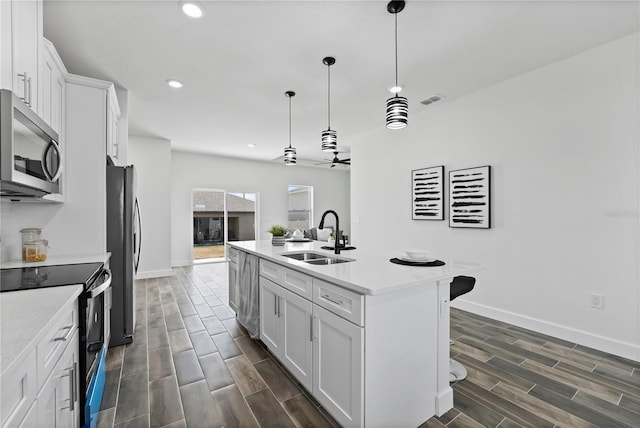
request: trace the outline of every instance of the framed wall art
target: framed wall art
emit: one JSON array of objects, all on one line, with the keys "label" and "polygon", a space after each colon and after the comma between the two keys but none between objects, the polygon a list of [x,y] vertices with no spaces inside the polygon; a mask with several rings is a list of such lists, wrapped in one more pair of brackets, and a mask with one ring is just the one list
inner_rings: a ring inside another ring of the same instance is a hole
[{"label": "framed wall art", "polygon": [[490,228],[490,201],[491,197],[490,188],[490,166],[483,166],[479,167],[449,171],[449,203],[450,207],[449,220],[449,226],[459,228]]},{"label": "framed wall art", "polygon": [[412,170],[412,219],[417,220],[444,220],[444,166],[437,166],[427,168]]}]

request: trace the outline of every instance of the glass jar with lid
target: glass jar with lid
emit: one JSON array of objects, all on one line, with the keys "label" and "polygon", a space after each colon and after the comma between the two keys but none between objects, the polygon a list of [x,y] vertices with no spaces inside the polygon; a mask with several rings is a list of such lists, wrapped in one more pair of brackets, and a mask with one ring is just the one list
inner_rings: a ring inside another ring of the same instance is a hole
[{"label": "glass jar with lid", "polygon": [[40,240],[42,231],[40,228],[25,228],[20,230],[22,237],[22,261],[28,261],[27,258],[25,248],[25,244],[30,241]]}]

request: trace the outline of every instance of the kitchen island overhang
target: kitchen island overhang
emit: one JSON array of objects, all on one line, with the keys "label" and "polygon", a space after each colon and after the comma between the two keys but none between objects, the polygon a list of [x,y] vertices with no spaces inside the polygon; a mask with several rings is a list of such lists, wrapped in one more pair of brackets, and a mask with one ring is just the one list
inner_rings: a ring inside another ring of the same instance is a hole
[{"label": "kitchen island overhang", "polygon": [[[332,256],[332,251],[322,249],[323,242],[289,243],[276,247],[269,241],[242,241],[228,243],[231,247],[258,257],[260,265],[306,278],[313,288],[313,297],[296,292],[309,300],[309,321],[302,317],[298,320],[310,334],[300,353],[312,353],[313,367],[304,370],[313,371],[313,381],[301,382],[338,422],[346,426],[418,426],[434,415],[441,415],[453,407],[453,392],[449,384],[449,304],[450,284],[454,276],[471,274],[482,269],[478,264],[445,259],[445,266],[427,267],[403,266],[390,263],[389,259],[398,254],[387,254],[379,249],[374,251],[352,250],[339,255],[354,261],[325,265],[315,265],[284,256],[293,252],[310,252]],[[326,308],[356,324],[345,324],[352,333],[340,339],[353,348],[335,348],[344,352],[344,361],[327,362],[330,357],[321,353],[329,348],[327,340],[322,347],[322,332],[338,331],[337,327],[322,323]],[[273,347],[264,339],[262,324],[269,321],[274,307],[277,320],[288,317],[280,307],[288,308],[288,300],[300,299],[288,291],[286,285],[264,271],[260,278],[260,287],[268,286],[273,290],[282,290],[272,303],[261,302],[261,337],[271,351]],[[331,366],[342,364],[349,366],[350,382],[330,377]],[[349,318],[349,312],[339,310],[342,303],[349,308],[362,306],[361,318]],[[300,381],[298,367],[305,364],[296,362],[289,371]],[[276,355],[284,364],[289,357],[284,351],[282,356]],[[334,391],[339,387],[349,391],[346,396]],[[287,347],[298,343],[290,340]]]}]

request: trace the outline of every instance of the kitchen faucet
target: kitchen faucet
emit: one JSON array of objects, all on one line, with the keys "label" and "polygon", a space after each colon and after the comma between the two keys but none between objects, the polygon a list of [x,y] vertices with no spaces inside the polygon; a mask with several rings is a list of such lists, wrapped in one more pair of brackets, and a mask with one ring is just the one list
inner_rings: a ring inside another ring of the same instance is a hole
[{"label": "kitchen faucet", "polygon": [[322,215],[321,220],[319,225],[319,229],[323,229],[324,224],[325,216],[330,213],[334,215],[336,220],[336,234],[334,246],[335,251],[335,254],[340,254],[340,247],[341,247],[339,243],[341,238],[340,233],[339,222],[339,218],[337,213],[333,210],[326,210]]}]

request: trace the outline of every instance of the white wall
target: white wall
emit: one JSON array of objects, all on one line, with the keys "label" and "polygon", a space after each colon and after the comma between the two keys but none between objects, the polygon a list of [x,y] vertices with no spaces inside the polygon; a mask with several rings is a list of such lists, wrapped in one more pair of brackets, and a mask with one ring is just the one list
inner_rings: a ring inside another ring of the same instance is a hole
[{"label": "white wall", "polygon": [[140,262],[136,278],[148,278],[172,275],[171,266],[171,197],[170,193],[171,185],[171,149],[169,140],[130,136],[128,147],[128,162],[134,165],[136,170],[137,192],[142,221]]},{"label": "white wall", "polygon": [[[399,131],[376,129],[352,143],[352,157],[358,160],[351,168],[352,236],[361,245],[378,245],[381,231],[392,230],[382,236],[398,255],[406,247],[430,248],[436,256],[452,255],[461,259],[480,262],[485,266],[473,291],[453,303],[463,308],[640,361],[639,200],[640,193],[639,112],[639,37],[637,33],[458,99],[412,110],[408,127]],[[445,176],[450,170],[483,165],[492,165],[492,230],[452,229],[446,221],[411,221],[410,174],[412,169],[445,164]],[[590,292],[605,295],[604,310],[590,309]]]},{"label": "white wall", "polygon": [[271,224],[287,225],[288,197],[288,185],[292,184],[314,186],[314,217],[318,218],[327,209],[335,209],[341,217],[341,229],[349,234],[350,204],[350,192],[349,173],[344,171],[296,166],[286,166],[268,162],[262,162],[179,152],[172,152],[171,194],[172,266],[192,264],[192,221],[191,190],[198,188],[206,188],[238,192],[259,193],[259,214],[258,239],[269,239],[270,235],[266,231]]}]

